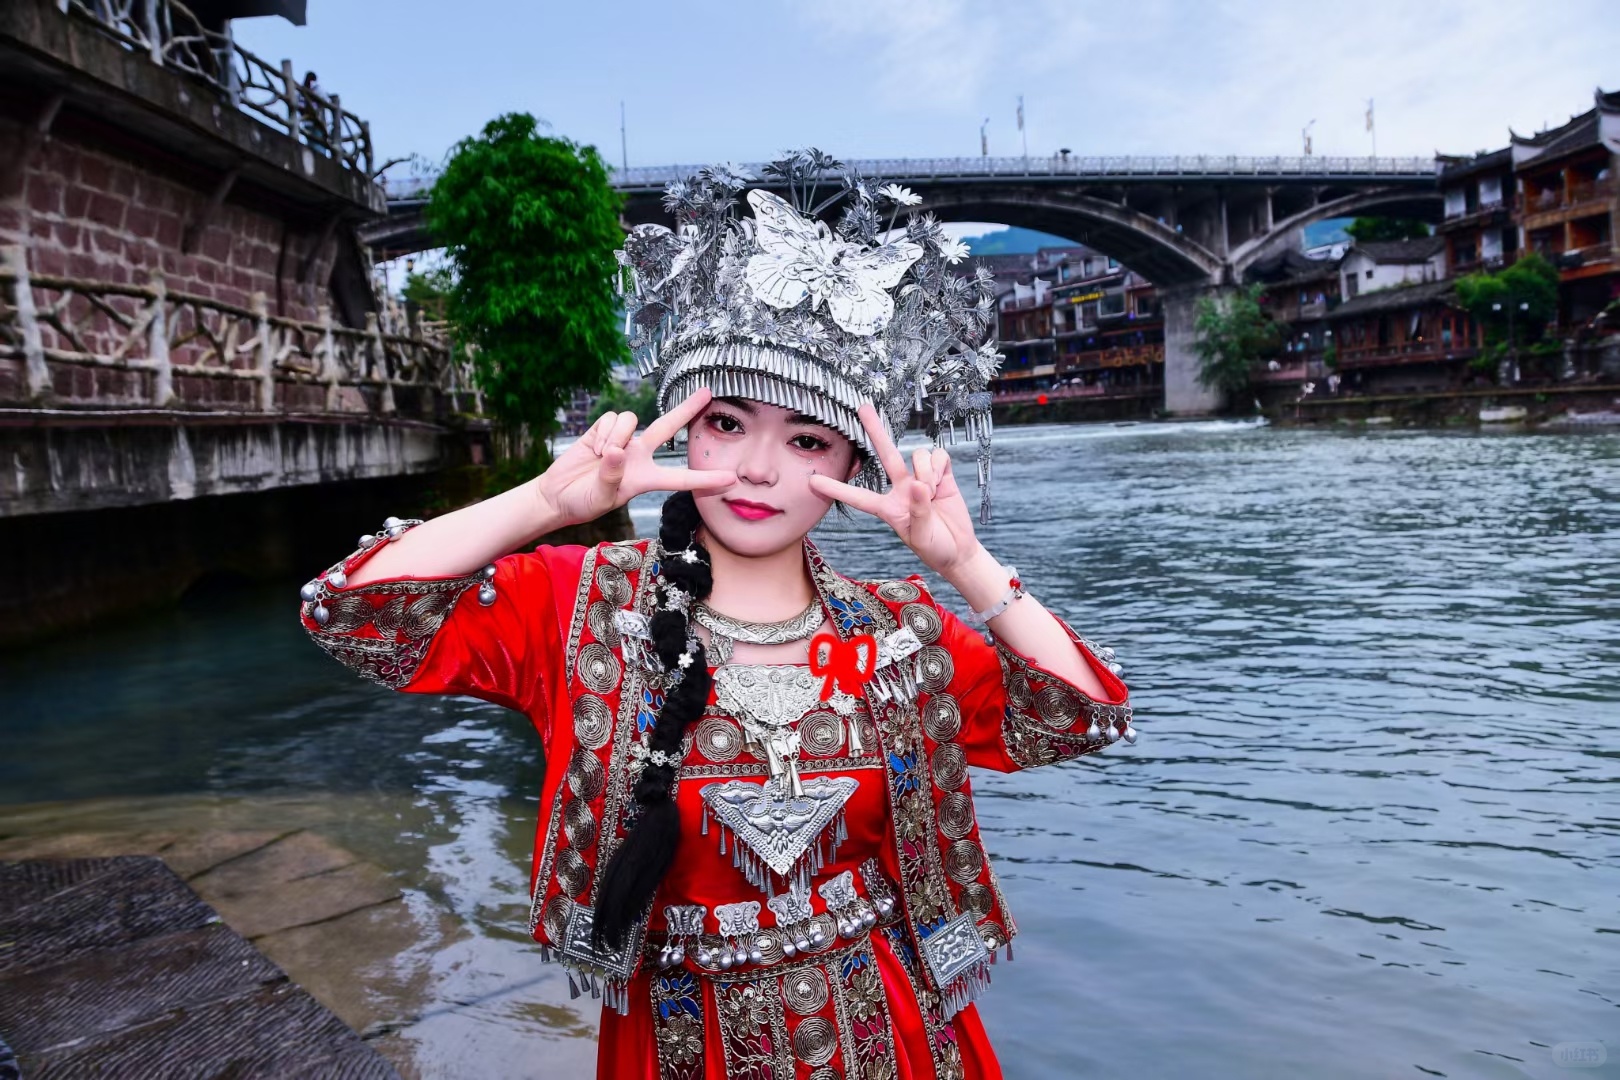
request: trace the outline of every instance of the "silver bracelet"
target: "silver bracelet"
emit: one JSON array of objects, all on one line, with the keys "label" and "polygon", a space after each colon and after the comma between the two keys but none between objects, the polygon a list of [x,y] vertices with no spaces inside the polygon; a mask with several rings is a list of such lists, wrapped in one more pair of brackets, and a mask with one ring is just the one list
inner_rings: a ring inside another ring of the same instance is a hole
[{"label": "silver bracelet", "polygon": [[990,620],[1004,612],[1016,599],[1026,595],[1016,567],[1006,566],[1003,570],[1008,574],[1009,581],[1007,590],[998,601],[982,611],[970,611],[965,617],[964,621],[977,628],[985,628]]}]

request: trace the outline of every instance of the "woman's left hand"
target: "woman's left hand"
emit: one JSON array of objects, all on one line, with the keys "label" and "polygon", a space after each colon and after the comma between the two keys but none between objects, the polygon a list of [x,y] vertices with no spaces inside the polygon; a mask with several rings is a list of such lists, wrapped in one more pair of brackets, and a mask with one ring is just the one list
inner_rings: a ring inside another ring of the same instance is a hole
[{"label": "woman's left hand", "polygon": [[944,576],[974,553],[979,545],[972,525],[972,516],[953,476],[950,455],[944,448],[915,450],[910,469],[871,404],[863,404],[857,413],[892,484],[888,492],[878,493],[819,475],[810,477],[810,488],[824,497],[836,499],[882,519],[929,568]]}]

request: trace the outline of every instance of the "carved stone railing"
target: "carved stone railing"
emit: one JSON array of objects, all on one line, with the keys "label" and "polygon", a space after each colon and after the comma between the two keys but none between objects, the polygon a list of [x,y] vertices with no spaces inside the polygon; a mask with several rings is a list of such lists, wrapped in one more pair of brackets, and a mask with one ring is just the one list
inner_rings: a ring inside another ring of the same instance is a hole
[{"label": "carved stone railing", "polygon": [[335,324],[327,308],[314,323],[271,315],[264,295],[255,292],[247,308],[167,289],[162,274],[153,273],[145,285],[121,284],[30,273],[22,247],[0,249],[0,362],[21,362],[12,404],[74,408],[138,407],[238,411],[394,415],[396,390],[411,389],[426,412],[420,390],[445,399],[452,411],[481,414],[482,398],[471,381],[467,354],[454,355],[448,335],[419,323],[416,333],[388,332],[373,313],[362,330]]},{"label": "carved stone railing", "polygon": [[375,170],[369,124],[341,107],[339,96],[301,86],[288,59],[275,67],[234,43],[227,19],[222,33],[209,29],[179,0],[56,0],[58,8],[67,16],[86,20],[134,51],[147,55],[153,63],[184,73],[213,86],[230,104],[370,178]]},{"label": "carved stone railing", "polygon": [[[1160,177],[1288,179],[1295,178],[1435,178],[1438,168],[1435,159],[1420,157],[1373,157],[1194,155],[1172,156],[1057,156],[1049,157],[986,157],[857,160],[846,163],[862,174],[902,183],[950,178],[1012,178],[1115,179]],[[614,170],[611,185],[624,190],[661,189],[664,185],[697,172],[700,166],[678,165]],[[740,167],[754,177],[765,178],[764,165],[752,164]]]}]

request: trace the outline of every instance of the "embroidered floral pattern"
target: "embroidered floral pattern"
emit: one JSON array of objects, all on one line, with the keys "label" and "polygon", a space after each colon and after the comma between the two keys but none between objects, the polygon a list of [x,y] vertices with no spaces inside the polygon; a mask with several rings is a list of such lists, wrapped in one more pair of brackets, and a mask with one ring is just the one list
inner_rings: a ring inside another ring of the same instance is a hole
[{"label": "embroidered floral pattern", "polygon": [[704,1033],[701,989],[695,975],[683,969],[652,979],[651,996],[660,1080],[697,1080],[704,1074]]},{"label": "embroidered floral pattern", "polygon": [[463,593],[483,583],[482,573],[444,580],[381,582],[344,591],[326,601],[329,616],[325,626],[305,626],[316,644],[361,677],[393,689],[405,687],[416,674],[434,638]]},{"label": "embroidered floral pattern", "polygon": [[718,984],[715,992],[718,1008],[727,1077],[737,1080],[792,1080],[794,1071],[779,983],[774,978],[757,984],[751,982],[739,985]]},{"label": "embroidered floral pattern", "polygon": [[[1007,701],[1002,728],[1003,739],[1010,758],[1021,767],[1034,767],[1073,759],[1105,749],[1112,743],[1103,732],[1111,726],[1123,730],[1131,720],[1132,708],[1128,703],[1116,705],[1095,702],[1082,691],[1041,671],[998,640],[995,645],[1002,669]],[[1079,638],[1065,625],[1072,639],[1079,645]],[[1095,725],[1098,735],[1088,733]]]},{"label": "embroidered floral pattern", "polygon": [[891,1080],[896,1074],[894,1035],[882,979],[869,948],[862,948],[843,959],[839,965],[837,986],[841,1026],[847,1028],[846,1055],[846,1075],[864,1080]]}]

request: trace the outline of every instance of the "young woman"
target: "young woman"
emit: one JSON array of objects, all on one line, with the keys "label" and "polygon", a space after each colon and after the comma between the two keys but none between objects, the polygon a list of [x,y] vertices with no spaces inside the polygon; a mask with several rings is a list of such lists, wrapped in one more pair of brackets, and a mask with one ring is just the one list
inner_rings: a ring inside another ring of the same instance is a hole
[{"label": "young woman", "polygon": [[[937,447],[903,458],[872,395],[851,411],[830,362],[807,378],[762,334],[709,354],[693,346],[645,367],[661,377],[661,416],[638,436],[634,414],[606,414],[540,477],[500,496],[422,524],[394,521],[304,590],[303,621],[320,645],[364,675],[403,691],[472,694],[528,714],[547,751],[533,871],[531,933],[582,988],[604,996],[598,1076],[659,1079],[999,1077],[1000,1070],[971,1001],[1016,930],[978,835],[967,766],[1006,771],[1078,757],[1135,736],[1118,665],[1026,594],[1016,576],[980,544],[948,453]],[[939,605],[918,575],[860,582],[836,573],[806,535],[837,500],[883,519],[922,563],[955,588],[991,641]],[[657,539],[506,555],[552,529],[593,518],[653,490],[669,490]],[[654,448],[686,432],[686,468],[657,465]],[[829,314],[842,332],[872,335],[865,321]],[[794,363],[817,357],[800,333]]]}]

